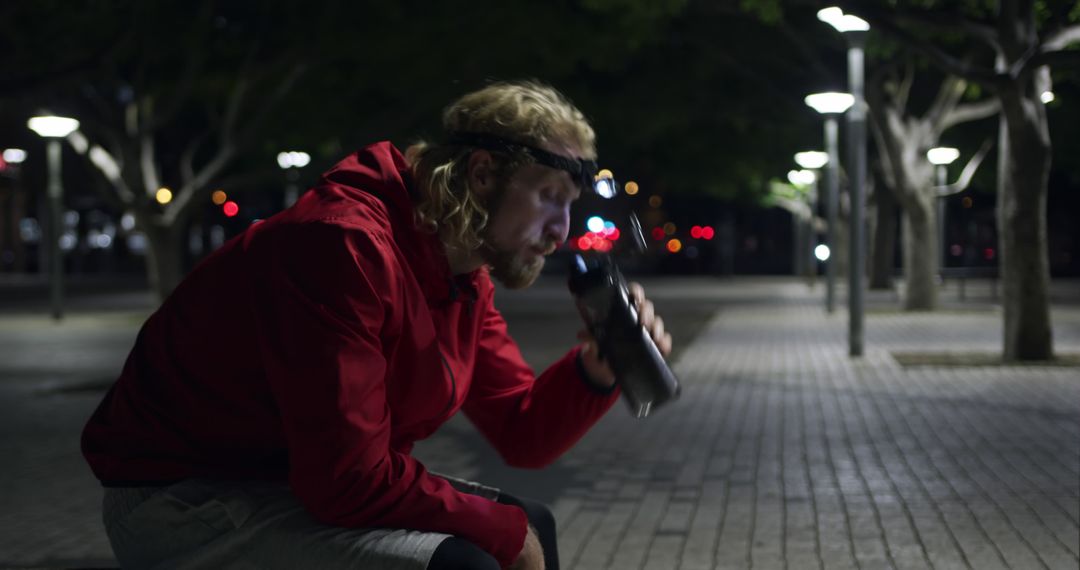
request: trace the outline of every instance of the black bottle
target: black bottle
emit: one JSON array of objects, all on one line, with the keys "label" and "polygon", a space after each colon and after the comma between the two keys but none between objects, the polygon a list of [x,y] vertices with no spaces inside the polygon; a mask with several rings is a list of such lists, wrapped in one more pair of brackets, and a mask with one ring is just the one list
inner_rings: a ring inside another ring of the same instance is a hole
[{"label": "black bottle", "polygon": [[638,320],[638,313],[630,296],[626,282],[614,261],[605,254],[587,256],[575,255],[571,261],[569,287],[589,332],[596,339],[600,349],[600,354],[610,366],[633,414],[640,418],[648,416],[656,407],[678,397],[680,390],[679,382],[665,361],[654,341]]}]

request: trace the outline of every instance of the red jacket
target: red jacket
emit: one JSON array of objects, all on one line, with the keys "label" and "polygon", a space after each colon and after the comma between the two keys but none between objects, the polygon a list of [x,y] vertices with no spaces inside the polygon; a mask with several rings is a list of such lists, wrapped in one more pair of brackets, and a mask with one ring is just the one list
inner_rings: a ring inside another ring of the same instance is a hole
[{"label": "red jacket", "polygon": [[415,441],[428,437],[461,408],[511,466],[542,468],[572,446],[618,397],[592,391],[580,375],[574,349],[537,378],[525,363],[493,303],[493,288],[485,269],[454,278],[437,237],[414,230],[407,168],[401,154],[388,143],[378,143],[347,158],[332,169],[295,206],[252,227],[204,260],[145,323],[121,374],[84,429],[82,450],[96,476],[107,485],[162,483],[192,477],[287,479],[297,497],[318,520],[336,526],[405,528],[443,532],[469,539],[509,566],[523,545],[527,519],[520,509],[456,491],[443,479],[431,475],[409,454]]}]

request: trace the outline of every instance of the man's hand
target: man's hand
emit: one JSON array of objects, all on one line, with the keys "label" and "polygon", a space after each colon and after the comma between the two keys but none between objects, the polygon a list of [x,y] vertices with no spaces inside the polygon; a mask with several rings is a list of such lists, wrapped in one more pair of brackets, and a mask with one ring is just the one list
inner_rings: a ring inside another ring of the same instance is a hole
[{"label": "man's hand", "polygon": [[532,525],[529,525],[522,550],[515,561],[509,568],[509,570],[545,570],[543,551],[538,539],[536,532]]},{"label": "man's hand", "polygon": [[[645,297],[643,288],[638,282],[631,282],[628,286],[630,295],[638,312],[639,322],[650,334],[662,355],[666,357],[670,354],[672,345],[672,336],[665,331],[662,318],[656,315],[653,303]],[[583,331],[578,334],[579,339],[586,341],[581,351],[582,363],[591,379],[601,387],[606,388],[611,387],[615,382],[615,375],[605,361],[598,357],[599,349],[595,340],[587,332]]]}]

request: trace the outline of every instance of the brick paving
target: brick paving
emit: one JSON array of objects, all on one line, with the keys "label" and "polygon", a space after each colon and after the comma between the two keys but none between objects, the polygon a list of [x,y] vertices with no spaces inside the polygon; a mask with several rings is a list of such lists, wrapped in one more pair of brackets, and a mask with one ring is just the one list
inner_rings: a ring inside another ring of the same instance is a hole
[{"label": "brick paving", "polygon": [[[866,358],[851,360],[846,353],[846,316],[842,311],[828,318],[802,287],[789,284],[772,288],[773,301],[726,305],[684,354],[675,368],[685,384],[682,401],[641,422],[617,409],[559,463],[575,472],[575,479],[554,502],[565,566],[572,569],[853,568],[1077,568],[1080,467],[1080,370],[1074,367],[900,367],[889,353],[894,350],[996,350],[1000,343],[1000,314],[948,310],[936,315],[877,312],[868,316]],[[1059,352],[1080,349],[1080,309],[1064,306],[1054,311]]]},{"label": "brick paving", "polygon": [[[545,471],[533,472],[505,468],[465,422],[458,417],[416,451],[431,469],[481,480],[548,501],[557,515],[564,569],[860,568],[1080,568],[1080,368],[1041,366],[899,366],[894,351],[996,351],[1000,344],[1000,315],[986,299],[961,305],[950,300],[942,313],[910,315],[887,310],[894,300],[870,296],[875,305],[867,319],[867,356],[854,361],[846,356],[846,314],[824,315],[816,292],[789,280],[731,281],[688,280],[645,283],[664,315],[700,299],[719,309],[679,357],[675,367],[685,386],[682,399],[645,420],[634,420],[619,403],[578,446]],[[112,559],[98,521],[100,492],[78,457],[75,435],[101,392],[77,389],[113,373],[135,333],[129,317],[112,316],[105,327],[96,316],[55,328],[29,317],[0,317],[0,455],[11,461],[0,475],[0,567],[108,565]],[[1059,352],[1080,352],[1080,303],[1054,306],[1055,343]],[[519,301],[523,307],[553,306],[535,302],[561,296],[541,287]],[[513,331],[536,322],[531,312],[505,309]],[[547,344],[529,341],[523,347],[530,361],[553,352]],[[551,330],[573,328],[572,320],[560,320]]]}]

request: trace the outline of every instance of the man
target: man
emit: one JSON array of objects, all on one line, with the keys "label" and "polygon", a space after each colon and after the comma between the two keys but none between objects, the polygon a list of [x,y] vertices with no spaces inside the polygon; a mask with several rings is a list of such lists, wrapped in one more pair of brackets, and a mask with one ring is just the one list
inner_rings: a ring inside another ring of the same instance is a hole
[{"label": "man", "polygon": [[[525,363],[492,301],[491,274],[511,288],[532,284],[550,253],[567,238],[570,205],[595,173],[594,133],[579,111],[553,89],[533,83],[493,85],[455,101],[444,113],[445,140],[411,147],[405,157],[388,143],[373,144],[340,162],[291,208],[252,227],[202,262],[145,323],[120,377],[88,423],[82,440],[85,457],[105,486],[104,521],[119,563],[132,568],[325,568],[432,569],[557,568],[553,518],[541,506],[481,486],[432,474],[410,455],[414,442],[430,435],[460,408],[511,465],[539,469],[571,447],[618,397],[613,376],[589,338],[537,377]],[[672,340],[636,286],[641,320],[666,355]]]}]

